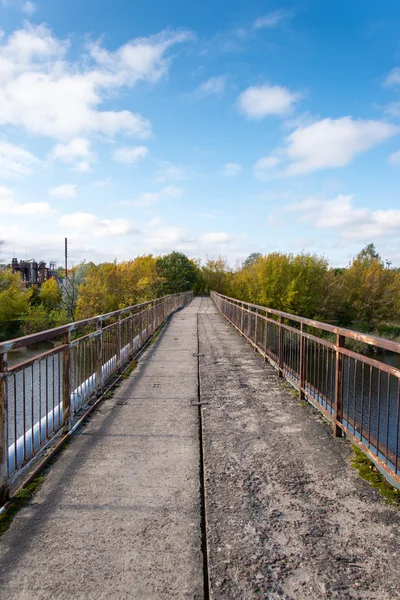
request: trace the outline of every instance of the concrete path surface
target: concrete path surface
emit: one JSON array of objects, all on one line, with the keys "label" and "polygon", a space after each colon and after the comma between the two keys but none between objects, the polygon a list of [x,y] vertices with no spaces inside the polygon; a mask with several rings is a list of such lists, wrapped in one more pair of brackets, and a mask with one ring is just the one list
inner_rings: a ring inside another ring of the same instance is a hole
[{"label": "concrete path surface", "polygon": [[201,522],[199,472],[199,439],[198,408],[190,406],[190,401],[197,401],[198,380],[197,338],[196,303],[176,313],[157,341],[146,351],[132,375],[111,399],[105,401],[88,424],[79,433],[53,466],[43,486],[29,507],[20,512],[8,532],[0,538],[0,599],[138,599],[142,600],[178,598],[196,600],[203,598],[203,559],[201,549]]},{"label": "concrete path surface", "polygon": [[[273,368],[254,352],[217,311],[210,298],[197,298],[185,309],[176,313],[155,343],[143,355],[136,370],[100,408],[53,465],[33,502],[19,513],[8,531],[0,538],[0,599],[122,599],[149,600],[180,599],[251,600],[260,598],[293,600],[346,599],[389,600],[400,597],[400,517],[349,466],[350,447],[346,441],[333,439],[328,425],[315,411],[289,394]],[[199,399],[209,404],[190,406]]]}]

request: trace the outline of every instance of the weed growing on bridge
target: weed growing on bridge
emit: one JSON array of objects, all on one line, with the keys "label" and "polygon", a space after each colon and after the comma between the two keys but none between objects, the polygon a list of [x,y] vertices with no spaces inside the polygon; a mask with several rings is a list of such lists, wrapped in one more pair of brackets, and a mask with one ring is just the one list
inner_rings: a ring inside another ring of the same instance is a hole
[{"label": "weed growing on bridge", "polygon": [[138,361],[137,360],[133,360],[131,363],[124,371],[121,375],[122,380],[123,379],[127,379],[136,368],[138,363]]},{"label": "weed growing on bridge", "polygon": [[0,517],[0,536],[8,529],[16,514],[27,505],[41,487],[45,478],[45,474],[39,474],[32,482],[22,489],[12,498],[10,506],[8,507]]},{"label": "weed growing on bridge", "polygon": [[379,489],[380,494],[385,498],[387,502],[400,508],[400,491],[393,487],[383,476],[375,466],[373,462],[367,457],[361,449],[354,445],[352,447],[353,451],[353,455],[350,459],[351,466],[357,470],[361,478],[370,483],[371,487]]}]

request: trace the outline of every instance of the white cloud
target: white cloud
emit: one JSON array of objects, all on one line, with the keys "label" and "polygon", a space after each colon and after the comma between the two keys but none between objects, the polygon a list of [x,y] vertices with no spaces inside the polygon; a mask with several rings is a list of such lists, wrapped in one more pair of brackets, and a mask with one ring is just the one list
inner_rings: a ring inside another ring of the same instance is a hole
[{"label": "white cloud", "polygon": [[263,16],[258,18],[254,23],[254,29],[270,28],[274,28],[278,26],[281,22],[290,19],[293,15],[294,12],[282,9],[280,9],[269,13]]},{"label": "white cloud", "polygon": [[292,109],[295,102],[299,99],[299,95],[292,92],[287,88],[279,86],[271,86],[266,84],[262,86],[254,86],[250,87],[240,94],[237,101],[238,109],[251,119],[261,119],[267,116],[272,115],[283,116],[289,113]]},{"label": "white cloud", "polygon": [[44,202],[40,202],[18,203],[15,199],[13,191],[6,187],[0,185],[0,214],[5,215],[17,215],[21,216],[43,218],[51,215],[54,211],[48,203]]},{"label": "white cloud", "polygon": [[22,128],[31,133],[67,141],[94,133],[114,136],[120,133],[145,137],[152,133],[149,121],[141,115],[127,110],[100,110],[103,101],[123,87],[131,87],[141,81],[155,82],[167,72],[169,67],[168,50],[177,43],[190,39],[189,32],[166,31],[154,36],[133,40],[111,53],[96,43],[89,46],[89,56],[83,55],[75,62],[66,60],[70,42],[57,39],[46,25],[34,26],[26,23],[24,28],[0,39],[0,125],[11,125]]},{"label": "white cloud", "polygon": [[29,0],[25,2],[22,7],[22,11],[29,16],[33,15],[36,12],[37,8],[36,4]]},{"label": "white cloud", "polygon": [[255,171],[261,171],[275,168],[280,162],[280,160],[278,157],[271,155],[272,156],[264,157],[259,159],[254,166]]},{"label": "white cloud", "polygon": [[312,198],[299,202],[286,205],[283,209],[288,212],[300,212],[300,221],[311,221],[316,229],[336,230],[344,243],[367,242],[380,238],[398,240],[400,233],[400,209],[374,210],[367,208],[355,208],[352,195],[340,195],[332,200],[323,200]]},{"label": "white cloud", "polygon": [[216,95],[218,96],[223,95],[226,89],[227,79],[227,75],[222,75],[224,76],[213,77],[203,82],[198,86],[194,92],[195,97],[199,98],[211,95]]},{"label": "white cloud", "polygon": [[70,231],[85,231],[88,235],[99,236],[110,236],[114,237],[123,236],[133,233],[137,233],[137,230],[135,230],[132,222],[124,218],[108,219],[102,219],[90,213],[77,212],[72,214],[64,215],[59,219],[59,226]]},{"label": "white cloud", "polygon": [[233,236],[225,232],[208,232],[200,236],[200,241],[205,244],[209,245],[220,244],[225,244],[233,240]]},{"label": "white cloud", "polygon": [[59,160],[68,163],[73,164],[73,170],[81,172],[87,172],[91,171],[91,163],[95,160],[95,156],[91,149],[91,142],[87,139],[79,137],[73,139],[66,144],[59,143],[55,146],[50,154],[50,158],[54,160]]},{"label": "white cloud", "polygon": [[6,142],[0,142],[0,179],[17,179],[21,177],[30,175],[35,167],[37,167],[42,163],[32,154],[19,146]]},{"label": "white cloud", "polygon": [[142,194],[137,200],[132,201],[128,201],[121,203],[124,205],[140,207],[149,207],[166,198],[173,198],[177,199],[183,196],[184,192],[182,188],[175,186],[167,186],[157,192],[147,192]]},{"label": "white cloud", "polygon": [[156,181],[160,182],[173,181],[177,181],[186,180],[187,176],[184,167],[177,165],[171,163],[166,161],[162,161],[159,168],[156,173]]},{"label": "white cloud", "polygon": [[396,86],[400,84],[400,67],[396,67],[391,70],[391,71],[387,76],[384,81],[384,85],[388,87]]},{"label": "white cloud", "polygon": [[111,177],[106,178],[101,180],[96,180],[91,183],[91,186],[97,188],[104,188],[109,186],[113,184],[112,183]]},{"label": "white cloud", "polygon": [[49,195],[54,197],[67,199],[76,197],[76,192],[77,184],[62,184],[62,185],[52,188],[48,190]]},{"label": "white cloud", "polygon": [[392,102],[387,105],[384,109],[385,114],[389,115],[389,116],[397,118],[400,117],[400,102]]},{"label": "white cloud", "polygon": [[292,162],[283,174],[290,175],[301,175],[322,169],[346,166],[360,153],[377,145],[399,132],[395,126],[381,121],[354,120],[351,116],[337,119],[324,119],[311,125],[299,127],[286,138],[286,155]]},{"label": "white cloud", "polygon": [[230,177],[235,176],[242,172],[243,168],[241,164],[237,163],[226,163],[224,167],[223,166],[222,175]]},{"label": "white cloud", "polygon": [[174,248],[182,249],[180,248],[187,243],[187,233],[185,229],[173,226],[156,226],[154,227],[150,227],[145,233],[145,237],[148,248],[152,248],[158,251],[170,251]]},{"label": "white cloud", "polygon": [[391,165],[396,166],[400,166],[400,151],[398,151],[393,153],[388,157],[388,161]]},{"label": "white cloud", "polygon": [[122,147],[114,150],[113,155],[114,160],[121,163],[128,164],[133,164],[147,156],[149,152],[148,148],[144,146],[139,146],[135,147]]}]

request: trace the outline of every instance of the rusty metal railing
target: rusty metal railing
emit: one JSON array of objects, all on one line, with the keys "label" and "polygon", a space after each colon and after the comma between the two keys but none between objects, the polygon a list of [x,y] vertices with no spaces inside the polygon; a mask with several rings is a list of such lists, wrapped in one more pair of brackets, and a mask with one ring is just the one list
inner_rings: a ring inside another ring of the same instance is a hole
[{"label": "rusty metal railing", "polygon": [[299,392],[300,398],[305,398],[332,422],[335,437],[340,437],[344,434],[364,451],[395,487],[400,487],[399,455],[400,430],[399,426],[400,408],[400,369],[358,352],[356,344],[360,342],[376,349],[400,353],[400,343],[364,334],[249,303],[211,292],[211,297],[219,310],[226,318],[278,371],[279,377],[285,377]]},{"label": "rusty metal railing", "polygon": [[[73,416],[78,413],[93,395],[102,391],[104,385],[112,376],[120,371],[121,365],[131,359],[134,355],[174,310],[189,303],[193,296],[193,291],[168,296],[31,335],[0,343],[0,504],[7,499],[9,485],[16,473],[23,467],[62,429],[66,434],[71,426]],[[43,341],[53,342],[53,348],[17,364],[8,365],[8,358],[14,350],[24,348]]]}]

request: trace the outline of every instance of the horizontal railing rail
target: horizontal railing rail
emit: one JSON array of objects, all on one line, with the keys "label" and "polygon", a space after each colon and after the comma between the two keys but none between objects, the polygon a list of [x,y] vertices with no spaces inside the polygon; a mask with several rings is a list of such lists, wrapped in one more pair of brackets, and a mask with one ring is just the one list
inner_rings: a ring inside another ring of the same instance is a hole
[{"label": "horizontal railing rail", "polygon": [[400,488],[399,456],[400,443],[400,370],[394,366],[382,362],[357,351],[357,343],[367,344],[372,349],[385,350],[400,354],[400,343],[324,323],[228,297],[211,291],[211,297],[222,314],[278,371],[278,375],[285,378],[298,390],[300,398],[308,400],[332,422],[335,436],[340,438],[343,434],[362,449],[393,484]]},{"label": "horizontal railing rail", "polygon": [[[167,296],[41,332],[0,343],[0,504],[7,500],[10,483],[17,473],[62,429],[65,434],[71,429],[73,416],[78,413],[94,394],[101,393],[106,382],[121,370],[121,365],[133,357],[173,311],[188,304],[194,295],[192,291]],[[26,354],[38,342],[50,342],[54,346],[21,362],[13,360],[13,351],[25,349]]]}]

